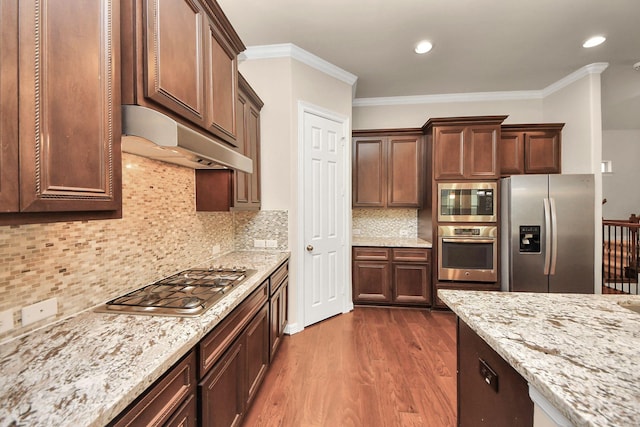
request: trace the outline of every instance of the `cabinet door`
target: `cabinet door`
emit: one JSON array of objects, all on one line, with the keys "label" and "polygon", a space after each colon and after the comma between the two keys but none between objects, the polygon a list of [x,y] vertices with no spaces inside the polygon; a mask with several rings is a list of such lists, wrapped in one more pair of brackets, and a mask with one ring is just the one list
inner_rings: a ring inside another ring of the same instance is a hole
[{"label": "cabinet door", "polygon": [[244,154],[253,160],[253,173],[249,174],[238,171],[235,172],[236,178],[236,193],[234,206],[236,209],[249,210],[259,210],[261,202],[260,173],[260,141],[259,137],[260,129],[260,111],[250,102],[245,103],[243,116],[245,121],[243,133],[244,137],[242,143]]},{"label": "cabinet door", "polygon": [[555,131],[532,131],[525,133],[524,140],[524,169],[526,173],[561,173],[560,133]]},{"label": "cabinet door", "polygon": [[207,19],[206,47],[207,51],[207,64],[206,68],[207,84],[207,90],[206,94],[208,107],[207,126],[208,130],[235,146],[237,138],[237,127],[243,124],[236,121],[236,106],[238,91],[237,55],[214,21]]},{"label": "cabinet door", "polygon": [[431,282],[430,278],[431,272],[429,264],[393,263],[393,302],[404,304],[429,305],[431,301]]},{"label": "cabinet door", "polygon": [[0,212],[19,212],[19,192],[18,119],[18,7],[17,0],[0,2],[0,60],[2,71],[0,75]]},{"label": "cabinet door", "polygon": [[42,0],[20,0],[19,5],[19,126],[20,210],[24,212],[109,211],[120,208],[121,167],[120,148],[121,127],[120,112],[120,25],[119,0],[72,0],[55,2]]},{"label": "cabinet door", "polygon": [[499,126],[491,125],[478,125],[474,126],[469,126],[466,131],[466,140],[464,146],[465,168],[465,177],[473,179],[478,178],[483,178],[492,179],[499,178],[500,171],[498,169],[498,143],[497,138]]},{"label": "cabinet door", "polygon": [[421,203],[422,193],[420,184],[422,180],[421,173],[424,167],[422,153],[422,138],[418,137],[390,137],[388,141],[387,157],[387,183],[388,187],[387,202],[387,207],[419,207]]},{"label": "cabinet door", "polygon": [[483,425],[495,427],[527,427],[533,425],[533,410],[534,406],[528,394],[528,385],[526,380],[469,327],[463,322],[458,319],[457,337],[458,338],[458,426],[463,427],[469,426],[473,427]]},{"label": "cabinet door", "polygon": [[272,361],[281,342],[288,319],[288,278],[284,282],[279,288],[271,297],[270,310],[270,346],[271,350],[270,359]]},{"label": "cabinet door", "polygon": [[499,149],[500,157],[500,171],[502,176],[516,175],[524,173],[524,134],[521,132],[506,132],[502,131],[501,136]]},{"label": "cabinet door", "polygon": [[391,302],[391,285],[390,262],[361,261],[353,261],[353,302]]},{"label": "cabinet door", "polygon": [[209,427],[228,427],[240,425],[244,411],[245,393],[244,389],[246,376],[245,365],[244,340],[240,339],[229,348],[221,359],[216,364],[198,386],[201,412],[201,425]]},{"label": "cabinet door", "polygon": [[[251,153],[250,141],[246,132],[247,115],[249,111],[249,101],[240,91],[237,102],[237,108],[238,130],[237,149],[244,155],[250,157]],[[234,206],[239,206],[248,205],[250,200],[250,175],[244,172],[239,171],[235,171],[234,174],[235,185],[234,190]],[[255,168],[255,160],[254,162],[254,170]]]},{"label": "cabinet door", "polygon": [[246,407],[248,407],[258,390],[265,376],[269,363],[270,350],[269,335],[270,324],[269,319],[269,305],[265,304],[248,326],[244,334],[246,344],[245,348],[246,358],[246,367],[247,377],[246,388],[247,392],[246,397]]},{"label": "cabinet door", "polygon": [[434,179],[462,179],[465,175],[465,128],[461,126],[445,126],[435,128],[434,143]]},{"label": "cabinet door", "polygon": [[204,12],[196,0],[149,0],[144,2],[146,23],[146,62],[144,66],[145,86],[145,96],[156,103],[165,107],[188,120],[202,127],[206,127],[206,113],[204,68],[203,27],[205,21]]},{"label": "cabinet door", "polygon": [[353,207],[384,207],[386,203],[386,194],[387,190],[386,179],[385,144],[383,138],[371,137],[364,137],[360,138],[354,138],[353,143]]}]

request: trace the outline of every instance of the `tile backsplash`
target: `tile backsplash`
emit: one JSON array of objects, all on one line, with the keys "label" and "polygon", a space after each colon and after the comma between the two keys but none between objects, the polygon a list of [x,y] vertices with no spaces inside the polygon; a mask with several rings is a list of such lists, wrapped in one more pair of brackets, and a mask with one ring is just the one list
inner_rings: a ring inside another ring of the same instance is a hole
[{"label": "tile backsplash", "polygon": [[261,250],[253,245],[255,240],[276,240],[276,247],[270,247],[265,249],[272,250],[286,250],[288,247],[288,211],[259,211],[255,212],[237,212],[234,214],[235,250]]},{"label": "tile backsplash", "polygon": [[55,320],[50,318],[25,327],[20,326],[20,308],[53,297],[59,299],[57,320],[94,306],[125,292],[147,284],[180,270],[205,262],[211,258],[213,245],[219,245],[222,253],[237,249],[245,249],[245,242],[253,241],[253,235],[263,228],[276,237],[259,237],[278,240],[280,249],[287,249],[287,212],[258,212],[249,214],[224,212],[216,213],[195,211],[194,170],[123,153],[123,218],[115,220],[85,221],[0,227],[0,311],[12,309],[14,317],[14,329],[0,335],[0,341],[22,334]]},{"label": "tile backsplash", "polygon": [[353,235],[358,235],[364,237],[404,237],[413,238],[417,237],[417,209],[392,208],[362,208],[358,209],[354,208],[352,211],[352,225]]}]

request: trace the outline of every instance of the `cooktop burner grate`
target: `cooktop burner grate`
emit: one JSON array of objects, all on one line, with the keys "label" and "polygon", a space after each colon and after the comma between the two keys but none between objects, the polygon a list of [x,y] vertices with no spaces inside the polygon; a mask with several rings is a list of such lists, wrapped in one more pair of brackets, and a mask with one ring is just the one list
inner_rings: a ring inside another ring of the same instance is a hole
[{"label": "cooktop burner grate", "polygon": [[244,268],[233,268],[213,267],[208,269],[189,269],[160,280],[156,282],[118,297],[108,302],[97,310],[101,312],[112,312],[185,316],[196,316],[201,314],[230,292],[233,288],[255,272]]}]

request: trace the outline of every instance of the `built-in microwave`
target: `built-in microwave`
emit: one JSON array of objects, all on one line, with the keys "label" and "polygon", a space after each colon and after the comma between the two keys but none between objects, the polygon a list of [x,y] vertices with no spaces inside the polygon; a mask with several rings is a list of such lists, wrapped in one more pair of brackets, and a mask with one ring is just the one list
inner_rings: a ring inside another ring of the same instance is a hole
[{"label": "built-in microwave", "polygon": [[438,190],[438,222],[497,222],[497,206],[496,201],[498,196],[496,182],[441,182],[437,184]]}]

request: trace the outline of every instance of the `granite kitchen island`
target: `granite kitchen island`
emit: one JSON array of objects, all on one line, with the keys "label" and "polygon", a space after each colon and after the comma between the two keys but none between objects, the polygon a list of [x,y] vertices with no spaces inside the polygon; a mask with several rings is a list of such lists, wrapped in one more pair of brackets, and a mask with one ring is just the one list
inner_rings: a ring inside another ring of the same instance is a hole
[{"label": "granite kitchen island", "polygon": [[529,387],[529,394],[535,405],[534,425],[617,426],[640,426],[640,371],[638,367],[640,344],[640,315],[623,306],[627,304],[640,305],[640,296],[515,293],[440,290],[438,295],[456,314],[461,322],[467,325],[524,378]]}]

